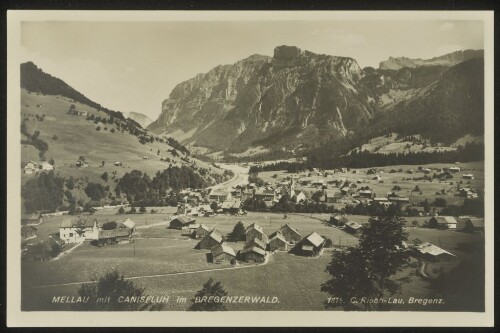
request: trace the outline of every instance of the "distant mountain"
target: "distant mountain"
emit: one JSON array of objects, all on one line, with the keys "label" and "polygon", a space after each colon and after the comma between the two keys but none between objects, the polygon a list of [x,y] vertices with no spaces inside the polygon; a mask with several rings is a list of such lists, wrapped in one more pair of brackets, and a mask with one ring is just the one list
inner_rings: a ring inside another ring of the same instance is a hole
[{"label": "distant mountain", "polygon": [[147,116],[141,113],[135,112],[127,112],[129,113],[125,113],[125,117],[126,117],[133,120],[143,127],[144,128],[145,128],[150,124],[152,123],[152,120]]},{"label": "distant mountain", "polygon": [[422,134],[430,139],[451,142],[467,134],[482,135],[483,89],[483,50],[469,50],[456,52],[428,60],[394,58],[382,63],[379,69],[369,68],[361,69],[354,59],[313,53],[293,46],[280,46],[275,48],[273,57],[254,55],[230,65],[218,66],[207,72],[177,85],[163,103],[160,117],[147,127],[155,133],[165,133],[186,144],[203,148],[210,152],[222,152],[227,155],[244,156],[254,153],[278,151],[297,155],[322,145],[342,145],[398,131],[404,134]]},{"label": "distant mountain", "polygon": [[414,68],[424,66],[433,66],[437,65],[442,66],[452,66],[464,61],[474,58],[482,58],[484,55],[484,50],[473,50],[469,49],[454,52],[437,57],[425,60],[419,59],[412,59],[404,57],[396,57],[398,58],[390,57],[388,60],[380,62],[379,69],[398,70],[404,68]]},{"label": "distant mountain", "polygon": [[370,103],[370,98],[359,83],[364,73],[355,60],[350,58],[316,54],[291,46],[280,46],[275,49],[273,58],[255,55],[230,65],[218,66],[205,74],[201,74],[176,86],[168,99],[163,102],[161,116],[148,127],[156,133],[165,133],[182,139],[183,143],[205,147],[213,151],[243,152],[252,145],[262,144],[279,148],[291,149],[306,147],[322,136],[342,136],[351,131],[365,127],[373,116],[374,110]]}]

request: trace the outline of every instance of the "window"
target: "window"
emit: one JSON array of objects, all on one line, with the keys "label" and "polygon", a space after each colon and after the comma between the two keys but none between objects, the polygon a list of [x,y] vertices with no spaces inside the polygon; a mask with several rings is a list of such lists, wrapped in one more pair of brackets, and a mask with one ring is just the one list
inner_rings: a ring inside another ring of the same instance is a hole
[{"label": "window", "polygon": [[73,237],[73,233],[69,233],[69,237]]}]

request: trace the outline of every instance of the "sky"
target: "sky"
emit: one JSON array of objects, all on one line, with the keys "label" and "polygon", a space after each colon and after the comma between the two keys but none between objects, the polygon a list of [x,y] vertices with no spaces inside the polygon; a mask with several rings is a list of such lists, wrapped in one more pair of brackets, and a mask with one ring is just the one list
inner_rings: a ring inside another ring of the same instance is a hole
[{"label": "sky", "polygon": [[427,21],[401,20],[397,21],[363,20],[303,20],[299,21],[190,21],[126,22],[48,21],[21,22],[21,51],[20,62],[31,61],[46,72],[61,79],[94,101],[110,109],[125,112],[133,111],[142,113],[155,120],[161,112],[161,104],[177,84],[221,64],[230,64],[254,54],[273,56],[274,47],[281,45],[291,45],[317,53],[353,57],[362,68],[367,66],[378,67],[379,62],[389,58],[401,56],[426,59],[459,50],[484,48],[483,23],[479,21],[456,21],[431,20]]}]

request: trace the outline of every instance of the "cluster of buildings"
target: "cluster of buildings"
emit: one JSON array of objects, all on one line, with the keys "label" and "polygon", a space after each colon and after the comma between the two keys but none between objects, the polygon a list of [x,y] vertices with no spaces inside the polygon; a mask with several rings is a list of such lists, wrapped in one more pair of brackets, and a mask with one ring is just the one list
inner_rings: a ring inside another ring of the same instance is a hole
[{"label": "cluster of buildings", "polygon": [[46,161],[38,162],[33,161],[29,161],[24,167],[24,173],[27,174],[35,174],[42,171],[49,171],[54,170],[54,166]]},{"label": "cluster of buildings", "polygon": [[75,220],[70,218],[68,218],[63,220],[59,229],[59,238],[66,243],[78,243],[86,241],[95,241],[99,244],[115,244],[121,242],[128,242],[135,230],[135,222],[128,218],[123,221],[115,222],[116,226],[114,229],[108,230],[103,229],[103,225],[98,222],[97,219],[90,216],[82,216]]},{"label": "cluster of buildings", "polygon": [[216,263],[225,262],[234,262],[237,260],[249,263],[261,263],[267,260],[269,253],[277,251],[289,251],[299,255],[310,256],[316,256],[320,254],[323,248],[325,241],[323,237],[314,232],[303,238],[298,230],[292,227],[288,224],[283,225],[280,229],[267,236],[261,226],[255,223],[248,226],[245,230],[245,243],[242,250],[236,251],[226,243],[222,234],[216,229],[212,229],[203,224],[197,224],[195,219],[185,216],[179,216],[171,220],[169,228],[189,231],[191,238],[198,240],[195,249],[211,250],[212,262]]}]

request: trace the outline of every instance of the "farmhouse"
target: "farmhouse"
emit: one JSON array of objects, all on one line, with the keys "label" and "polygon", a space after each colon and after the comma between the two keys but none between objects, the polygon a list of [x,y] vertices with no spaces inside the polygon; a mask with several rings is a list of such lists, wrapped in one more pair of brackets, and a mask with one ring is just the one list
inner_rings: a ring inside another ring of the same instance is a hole
[{"label": "farmhouse", "polygon": [[179,216],[174,219],[170,221],[170,228],[172,229],[176,229],[181,230],[186,228],[190,225],[195,223],[197,221],[196,220],[186,216]]},{"label": "farmhouse", "polygon": [[38,165],[36,162],[30,161],[24,166],[24,170],[25,174],[33,174],[38,172],[39,168],[38,169]]},{"label": "farmhouse", "polygon": [[38,225],[42,223],[43,221],[42,217],[43,216],[34,214],[30,216],[23,216],[21,220],[21,225]]},{"label": "farmhouse", "polygon": [[87,162],[80,160],[78,160],[76,164],[77,167],[81,168],[85,168],[89,166]]},{"label": "farmhouse", "polygon": [[192,234],[192,237],[195,239],[201,239],[205,237],[210,232],[210,228],[207,226],[203,224],[200,224],[197,229],[194,230]]},{"label": "farmhouse", "polygon": [[237,200],[225,201],[222,203],[221,208],[224,213],[228,213],[234,215],[239,214],[241,210],[240,208],[241,206],[241,202],[238,198]]},{"label": "farmhouse", "polygon": [[54,166],[51,164],[47,162],[43,162],[42,164],[41,162],[40,169],[44,171],[49,171],[54,170]]},{"label": "farmhouse", "polygon": [[103,244],[107,245],[116,244],[120,242],[128,241],[131,234],[131,230],[124,225],[122,223],[120,226],[114,229],[110,230],[99,230],[98,235],[97,241],[99,244]]},{"label": "farmhouse", "polygon": [[245,235],[245,239],[247,242],[252,240],[256,238],[266,243],[268,242],[268,238],[261,227],[254,223],[253,224],[249,226],[246,230]]},{"label": "farmhouse", "polygon": [[455,173],[460,172],[460,168],[458,167],[450,167],[448,170],[453,173]]},{"label": "farmhouse", "polygon": [[470,180],[474,180],[474,175],[470,173],[468,174],[463,174],[462,178],[465,179]]},{"label": "farmhouse", "polygon": [[273,201],[277,199],[277,195],[274,189],[257,189],[254,194],[254,197],[256,197],[262,200],[267,201]]},{"label": "farmhouse", "polygon": [[234,259],[236,259],[236,254],[233,248],[230,247],[224,244],[217,244],[211,249],[212,257],[212,262],[214,263],[229,262]]},{"label": "farmhouse", "polygon": [[361,189],[358,191],[359,197],[368,198],[372,198],[373,195],[372,190],[368,189],[362,189],[361,191]]},{"label": "farmhouse", "polygon": [[288,251],[288,243],[282,234],[279,231],[274,234],[274,236],[270,238],[269,243],[269,250],[272,251],[279,250],[284,251]]},{"label": "farmhouse", "polygon": [[313,232],[296,245],[294,248],[297,254],[307,256],[316,256],[320,254],[325,242],[324,238],[315,232]]},{"label": "farmhouse", "polygon": [[457,221],[454,217],[450,216],[433,216],[429,221],[429,227],[433,228],[446,229],[456,229],[457,227]]},{"label": "farmhouse", "polygon": [[363,227],[359,224],[351,221],[352,222],[346,222],[345,225],[345,230],[350,233],[355,235],[360,233],[361,232]]},{"label": "farmhouse", "polygon": [[213,190],[209,195],[209,199],[210,201],[214,201],[218,203],[221,203],[230,199],[231,199],[231,195],[228,192],[220,190]]},{"label": "farmhouse", "polygon": [[418,256],[422,257],[425,259],[432,261],[449,261],[455,258],[455,255],[447,251],[428,242],[425,242],[421,244],[414,247],[414,253]]},{"label": "farmhouse", "polygon": [[117,166],[121,166],[124,164],[122,162],[118,161],[113,163],[115,164],[113,165]]},{"label": "farmhouse", "polygon": [[455,220],[457,220],[457,226],[456,228],[457,230],[469,233],[484,233],[484,218],[463,217],[459,217]]},{"label": "farmhouse", "polygon": [[32,226],[22,226],[21,229],[21,236],[26,240],[31,239],[37,237],[37,228],[36,228]]},{"label": "farmhouse", "polygon": [[244,248],[254,247],[258,247],[264,250],[266,249],[266,243],[265,243],[257,238],[253,238],[255,239],[249,241],[245,243]]},{"label": "farmhouse", "polygon": [[61,224],[59,230],[60,238],[67,243],[77,243],[82,242],[88,240],[94,240],[98,239],[98,235],[100,228],[96,218],[92,219],[87,216],[83,216],[85,217],[80,217],[76,222],[71,219],[64,219]]},{"label": "farmhouse", "polygon": [[294,228],[289,225],[290,224],[286,224],[281,227],[279,231],[283,236],[288,243],[295,243],[301,240],[301,236],[297,229]]},{"label": "farmhouse", "polygon": [[210,232],[202,239],[200,241],[195,247],[195,249],[210,249],[219,244],[223,244],[223,237],[220,235],[218,231],[214,229]]},{"label": "farmhouse", "polygon": [[244,249],[239,252],[240,259],[246,262],[264,262],[266,258],[266,251],[258,247],[250,247],[245,249]]},{"label": "farmhouse", "polygon": [[339,189],[335,188],[336,189],[328,189],[324,191],[325,195],[324,196],[324,201],[327,203],[336,203],[342,196],[342,194]]},{"label": "farmhouse", "polygon": [[330,218],[330,224],[332,224],[336,226],[343,226],[349,221],[347,218],[347,217],[340,215],[331,215]]}]

